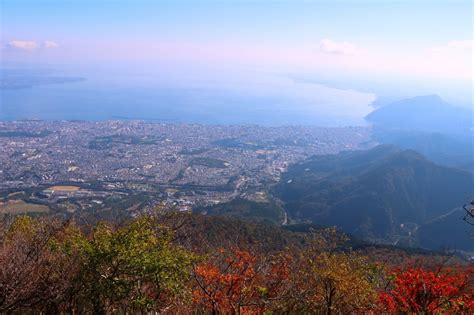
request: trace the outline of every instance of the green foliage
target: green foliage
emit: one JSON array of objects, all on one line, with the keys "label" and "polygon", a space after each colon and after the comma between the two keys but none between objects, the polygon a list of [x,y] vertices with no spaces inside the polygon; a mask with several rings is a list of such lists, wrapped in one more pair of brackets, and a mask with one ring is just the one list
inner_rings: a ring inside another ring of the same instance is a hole
[{"label": "green foliage", "polygon": [[[348,238],[334,228],[317,230],[311,229],[305,233],[296,233],[270,225],[251,224],[226,218],[157,211],[153,214],[140,216],[120,225],[104,222],[91,226],[79,226],[69,221],[20,216],[10,223],[0,221],[0,313],[53,314],[133,314],[155,312],[163,314],[187,314],[211,311],[227,314],[270,314],[277,313],[304,314],[370,312],[378,312],[387,308],[395,312],[404,309],[398,298],[401,287],[383,264],[358,252],[353,251],[345,245]],[[465,269],[456,269],[463,282],[449,281],[449,290],[455,290],[458,309],[470,310],[474,305],[463,303],[472,299],[472,273]],[[400,276],[406,283],[405,287],[410,288],[420,282]],[[436,284],[434,277],[423,278],[423,285]],[[430,263],[416,268],[440,270]]]},{"label": "green foliage", "polygon": [[256,143],[244,142],[236,138],[225,138],[227,139],[222,139],[212,142],[212,144],[218,146],[226,148],[242,149],[247,150],[254,150],[261,149],[264,147],[261,145]]},{"label": "green foliage", "polygon": [[[474,186],[474,179],[471,173],[436,165],[414,151],[402,150],[389,146],[379,146],[367,151],[343,152],[337,155],[317,156],[289,167],[274,191],[284,202],[291,220],[311,221],[321,225],[338,227],[347,232],[368,240],[385,243],[393,243],[401,240],[410,245],[422,245],[433,249],[444,244],[461,244],[464,236],[440,233],[442,225],[449,219],[445,214],[464,203],[466,189]],[[433,236],[433,229],[425,229],[421,227],[436,218],[440,219],[437,232],[445,238],[436,242],[417,243],[427,238],[420,234],[426,232]],[[466,245],[465,249],[472,248],[472,243]],[[463,223],[457,220],[460,229]]]},{"label": "green foliage", "polygon": [[189,268],[195,257],[183,249],[172,245],[172,233],[167,229],[159,226],[152,217],[144,216],[122,227],[116,229],[104,223],[99,223],[95,228],[91,237],[80,240],[79,249],[84,268],[78,281],[91,284],[85,289],[86,299],[105,301],[111,305],[126,298],[135,306],[146,307],[158,302],[153,297],[162,296],[171,297],[184,292],[184,284],[189,274]]},{"label": "green foliage", "polygon": [[158,141],[163,140],[159,137],[153,136],[133,136],[129,135],[115,134],[115,135],[95,137],[89,144],[89,149],[94,149],[101,150],[112,147],[115,144],[138,145],[153,145],[158,143]]},{"label": "green foliage", "polygon": [[1,130],[0,133],[0,138],[4,137],[13,138],[17,137],[32,138],[41,138],[49,136],[53,132],[46,130],[45,130],[38,132],[33,132],[21,130],[9,131],[5,131]]},{"label": "green foliage", "polygon": [[197,158],[193,158],[190,162],[190,166],[195,165],[203,166],[211,168],[225,168],[227,167],[225,163],[227,163],[225,161],[218,159],[206,157],[195,157]]},{"label": "green foliage", "polygon": [[208,207],[201,210],[206,212],[211,215],[219,215],[228,216],[248,221],[265,223],[279,224],[283,221],[284,213],[283,209],[279,206],[270,202],[255,202],[240,198],[236,198],[229,202]]},{"label": "green foliage", "polygon": [[[105,223],[98,223],[90,233],[86,233],[73,224],[55,226],[52,222],[25,217],[18,217],[6,231],[4,245],[10,245],[11,250],[18,256],[18,262],[25,262],[24,271],[31,270],[39,277],[31,283],[24,283],[23,287],[41,288],[44,277],[56,278],[66,271],[68,280],[63,282],[63,296],[58,297],[58,301],[51,300],[47,302],[76,308],[80,311],[92,310],[96,313],[104,313],[116,308],[125,311],[129,309],[146,310],[151,308],[159,309],[164,305],[172,305],[174,300],[189,293],[185,286],[190,276],[191,264],[198,258],[186,250],[173,244],[173,233],[167,228],[160,225],[153,216],[143,216],[118,227]],[[48,270],[52,261],[57,261],[57,265]],[[29,261],[28,258],[38,257],[36,261]],[[63,271],[61,265],[69,267]],[[44,268],[49,271],[44,275],[40,274],[45,272]],[[32,298],[37,293],[31,293]]]}]

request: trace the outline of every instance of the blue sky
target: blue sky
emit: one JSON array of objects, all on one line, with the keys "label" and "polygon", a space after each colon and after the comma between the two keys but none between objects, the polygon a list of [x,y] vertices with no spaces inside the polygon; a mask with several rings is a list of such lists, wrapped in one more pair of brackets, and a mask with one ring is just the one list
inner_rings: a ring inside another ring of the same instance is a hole
[{"label": "blue sky", "polygon": [[189,40],[218,41],[236,40],[245,42],[292,43],[317,41],[319,37],[327,37],[337,40],[346,40],[368,45],[382,45],[395,48],[400,44],[408,44],[417,46],[442,44],[450,40],[468,39],[472,38],[472,1],[283,1],[158,1],[129,0],[125,1],[101,0],[90,1],[86,0],[2,0],[2,31],[4,39],[20,37],[25,38],[52,38],[65,39],[76,36],[83,40],[105,37],[112,39],[134,36],[158,39],[167,38]]},{"label": "blue sky", "polygon": [[2,60],[20,62],[41,62],[51,64],[96,64],[113,66],[165,65],[170,69],[183,67],[200,69],[256,69],[276,72],[299,73],[368,75],[389,78],[418,78],[422,80],[460,80],[469,83],[472,79],[472,22],[473,10],[471,1],[270,1],[158,1],[130,0],[126,1],[100,0],[2,0],[1,29]]}]

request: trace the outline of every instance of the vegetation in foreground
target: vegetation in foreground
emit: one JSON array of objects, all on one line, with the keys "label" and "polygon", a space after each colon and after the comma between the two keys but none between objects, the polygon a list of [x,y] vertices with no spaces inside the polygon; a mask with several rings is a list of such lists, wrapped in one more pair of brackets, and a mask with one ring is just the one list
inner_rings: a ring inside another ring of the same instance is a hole
[{"label": "vegetation in foreground", "polygon": [[[21,313],[68,314],[83,313],[106,314],[142,313],[153,311],[172,314],[269,314],[276,313],[321,314],[363,312],[390,313],[410,312],[423,313],[470,313],[474,311],[474,275],[470,265],[456,264],[445,257],[435,257],[386,263],[375,255],[367,255],[344,246],[347,238],[332,228],[303,234],[260,230],[231,220],[208,226],[202,216],[157,213],[139,217],[120,224],[101,222],[90,226],[69,221],[22,216],[0,225],[0,313]],[[270,246],[264,237],[269,236],[276,241]]]}]

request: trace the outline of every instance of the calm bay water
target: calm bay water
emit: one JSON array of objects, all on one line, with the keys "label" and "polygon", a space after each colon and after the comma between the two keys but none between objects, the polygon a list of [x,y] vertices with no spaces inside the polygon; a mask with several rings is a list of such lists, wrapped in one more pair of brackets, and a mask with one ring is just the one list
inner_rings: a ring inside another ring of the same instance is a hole
[{"label": "calm bay water", "polygon": [[303,86],[293,83],[287,83],[264,87],[245,88],[224,86],[220,87],[166,86],[149,82],[130,84],[124,81],[88,80],[81,82],[45,85],[40,85],[24,89],[8,89],[0,90],[0,120],[40,119],[45,120],[100,120],[123,119],[155,120],[162,122],[216,124],[304,125],[335,126],[364,124],[363,116],[372,110],[368,104],[374,97],[360,92],[337,90],[317,85]]}]

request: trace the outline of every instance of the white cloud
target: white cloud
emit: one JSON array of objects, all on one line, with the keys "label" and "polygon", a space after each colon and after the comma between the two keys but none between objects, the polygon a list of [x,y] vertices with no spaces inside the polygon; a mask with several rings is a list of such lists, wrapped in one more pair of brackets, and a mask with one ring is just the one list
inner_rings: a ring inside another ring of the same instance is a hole
[{"label": "white cloud", "polygon": [[357,49],[354,45],[350,43],[345,41],[343,42],[338,42],[325,38],[327,39],[322,39],[320,42],[320,50],[325,53],[330,54],[352,55],[356,53]]},{"label": "white cloud", "polygon": [[473,49],[474,45],[474,40],[453,40],[444,45],[432,47],[427,50],[431,53],[448,53],[463,52],[468,52]]},{"label": "white cloud", "polygon": [[5,45],[9,48],[22,51],[34,51],[40,49],[50,49],[57,48],[60,46],[57,42],[49,40],[44,41],[40,43],[36,41],[32,40],[13,40],[9,42]]},{"label": "white cloud", "polygon": [[451,41],[448,43],[448,47],[464,49],[464,48],[471,49],[474,47],[474,40],[453,40],[455,41]]},{"label": "white cloud", "polygon": [[39,46],[37,42],[36,41],[22,40],[12,40],[6,45],[10,48],[26,51],[32,51],[38,48]]},{"label": "white cloud", "polygon": [[60,45],[56,42],[48,40],[49,41],[45,41],[42,43],[42,47],[47,49],[54,48],[58,48],[59,46]]}]

